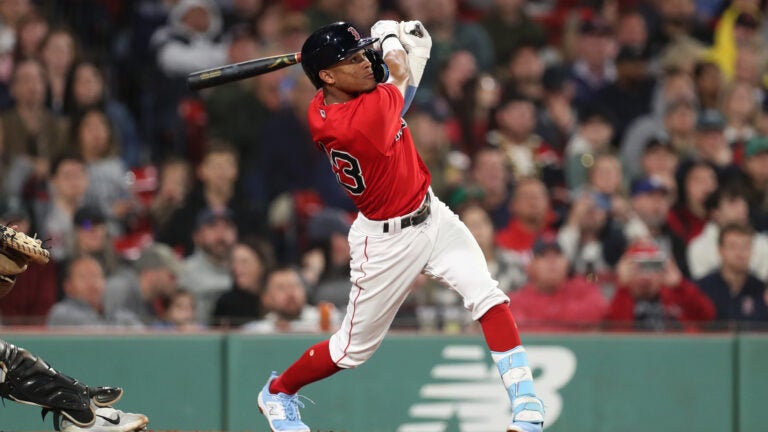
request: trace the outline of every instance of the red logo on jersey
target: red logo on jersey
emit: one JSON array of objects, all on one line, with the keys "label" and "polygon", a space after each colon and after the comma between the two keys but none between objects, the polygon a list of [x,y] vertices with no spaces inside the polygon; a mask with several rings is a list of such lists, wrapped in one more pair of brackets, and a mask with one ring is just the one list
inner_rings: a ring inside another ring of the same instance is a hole
[{"label": "red logo on jersey", "polygon": [[347,30],[348,31],[352,34],[356,41],[361,39],[361,37],[359,33],[355,28],[350,26]]}]

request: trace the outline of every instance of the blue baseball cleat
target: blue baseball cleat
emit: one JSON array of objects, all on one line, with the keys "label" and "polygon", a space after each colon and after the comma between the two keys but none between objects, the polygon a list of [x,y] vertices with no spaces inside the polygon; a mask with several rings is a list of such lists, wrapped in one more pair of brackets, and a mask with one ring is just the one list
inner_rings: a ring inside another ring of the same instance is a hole
[{"label": "blue baseball cleat", "polygon": [[269,390],[270,385],[273,380],[277,378],[276,372],[273,372],[265,385],[258,395],[258,405],[259,409],[266,418],[273,432],[311,432],[309,427],[301,421],[299,407],[304,408],[304,404],[298,399],[298,395],[289,395],[282,393],[272,394]]},{"label": "blue baseball cleat", "polygon": [[543,430],[544,408],[542,401],[537,397],[525,396],[518,396],[513,403],[513,418],[511,423],[507,428],[507,432],[540,432]]}]

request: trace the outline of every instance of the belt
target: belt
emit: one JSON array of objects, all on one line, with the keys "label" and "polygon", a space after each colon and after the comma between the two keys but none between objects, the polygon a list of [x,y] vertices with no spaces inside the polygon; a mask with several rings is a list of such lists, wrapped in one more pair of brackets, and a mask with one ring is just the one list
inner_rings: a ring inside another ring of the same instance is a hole
[{"label": "belt", "polygon": [[[425,197],[424,201],[420,207],[409,215],[400,218],[400,227],[405,228],[418,225],[424,222],[431,213],[431,209],[430,204],[431,200],[429,192],[428,192]],[[383,224],[383,232],[387,234],[390,230],[390,225],[388,221]]]}]

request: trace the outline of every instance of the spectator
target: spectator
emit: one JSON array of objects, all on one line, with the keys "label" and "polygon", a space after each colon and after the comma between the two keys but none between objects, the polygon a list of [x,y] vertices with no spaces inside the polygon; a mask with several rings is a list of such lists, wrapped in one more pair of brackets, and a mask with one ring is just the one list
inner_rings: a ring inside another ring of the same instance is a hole
[{"label": "spectator", "polygon": [[77,117],[71,128],[72,142],[72,147],[76,149],[85,162],[89,180],[85,200],[101,207],[108,219],[110,231],[115,234],[123,232],[123,226],[133,207],[126,177],[126,168],[120,158],[112,127],[105,112],[97,108],[90,108]]},{"label": "spectator", "polygon": [[55,304],[50,311],[47,320],[47,326],[84,326],[99,327],[113,325],[136,327],[142,326],[137,317],[128,311],[117,309],[106,312],[104,305],[105,279],[100,264],[93,258],[86,256],[81,256],[72,260],[67,267],[63,282],[65,299]]},{"label": "spectator", "polygon": [[543,80],[545,69],[545,64],[542,58],[542,54],[537,46],[530,45],[522,45],[515,50],[507,61],[507,69],[504,71],[508,76],[507,86],[513,89],[527,99],[537,104],[543,103],[544,91]]},{"label": "spectator", "polygon": [[700,61],[695,67],[693,75],[698,101],[702,110],[713,109],[718,109],[720,106],[724,89],[724,82],[723,75],[719,67],[715,62],[709,61]]},{"label": "spectator", "polygon": [[202,210],[197,214],[195,228],[193,233],[195,246],[194,253],[185,259],[179,284],[194,294],[196,298],[197,319],[200,323],[208,324],[211,318],[216,299],[232,285],[231,262],[230,251],[236,244],[238,233],[233,212],[226,208],[219,210],[211,208],[207,208]]},{"label": "spectator", "polygon": [[180,209],[184,203],[192,186],[192,169],[188,161],[182,158],[170,158],[162,163],[159,174],[159,186],[152,200],[150,211],[153,226],[157,231],[161,227],[165,226],[176,211]]},{"label": "spectator", "polygon": [[768,231],[768,137],[762,136],[756,136],[747,142],[745,149],[745,160],[743,168],[746,179],[746,183],[752,222],[756,230],[760,232],[764,232]]},{"label": "spectator", "polygon": [[534,44],[542,47],[546,42],[546,34],[541,25],[529,17],[526,11],[524,2],[503,0],[495,0],[492,7],[487,13],[485,18],[481,24],[494,42],[494,63],[497,67],[501,67],[516,49],[522,45]]},{"label": "spectator", "polygon": [[3,113],[0,117],[2,125],[2,141],[4,145],[2,153],[2,160],[5,168],[3,177],[5,193],[12,196],[20,196],[27,182],[40,182],[47,178],[51,159],[65,148],[67,127],[66,121],[57,117],[45,107],[45,94],[46,84],[43,68],[38,61],[29,59],[20,62],[16,65],[11,81],[11,93],[15,101],[14,108]]},{"label": "spectator", "polygon": [[[261,298],[262,303],[267,313],[262,320],[254,321],[243,326],[243,330],[250,332],[263,333],[306,332],[318,332],[321,327],[321,315],[319,309],[307,304],[306,288],[302,282],[298,270],[292,267],[278,267],[269,271],[266,276],[266,281]],[[337,309],[333,308],[329,319],[332,327],[337,328],[340,323],[340,317]]]},{"label": "spectator", "polygon": [[646,143],[653,138],[669,141],[676,152],[683,156],[689,155],[693,152],[696,116],[698,108],[694,82],[687,73],[680,71],[671,71],[664,74],[663,81],[657,84],[654,91],[652,112],[637,118],[631,122],[621,143],[621,156],[628,166],[628,171],[632,177],[639,175],[638,168],[632,162],[639,159]]},{"label": "spectator", "polygon": [[[709,221],[700,234],[689,242],[687,249],[687,256],[691,276],[695,279],[700,279],[719,268],[721,264],[718,252],[718,241],[721,227],[733,223],[749,226],[749,210],[745,192],[735,185],[721,185],[721,186],[706,199],[705,204],[709,217]],[[749,267],[752,273],[764,282],[768,279],[768,259],[768,238],[763,234],[755,234],[752,243],[752,253]]]},{"label": "spectator", "polygon": [[622,13],[618,18],[615,37],[616,43],[620,46],[629,46],[641,49],[646,49],[648,42],[648,31],[646,22],[641,13],[637,10],[630,10]]},{"label": "spectator", "polygon": [[31,10],[20,18],[16,31],[16,43],[14,47],[14,61],[18,62],[22,60],[35,58],[39,60],[41,46],[48,33],[50,28],[49,23],[45,16],[33,10]]},{"label": "spectator", "polygon": [[768,322],[768,307],[766,303],[766,285],[751,273],[749,266],[752,252],[752,242],[753,232],[749,227],[742,225],[731,224],[723,226],[720,231],[718,239],[718,251],[722,263],[720,268],[706,276],[697,283],[702,290],[714,303],[717,314],[717,320],[731,323],[736,322],[738,327],[742,327],[748,322]]},{"label": "spectator", "polygon": [[[4,297],[0,303],[0,313],[3,325],[43,325],[50,309],[57,300],[58,280],[57,266],[50,264],[40,264],[30,260],[28,264],[28,270],[17,277],[14,289]],[[29,213],[22,203],[17,203],[11,200],[5,200],[0,211],[0,223],[10,226],[16,225],[19,232],[32,233],[31,224],[32,220]]]},{"label": "spectator", "polygon": [[687,278],[689,274],[686,258],[686,247],[684,239],[677,236],[667,222],[667,216],[674,198],[669,187],[660,180],[655,178],[642,178],[634,180],[631,187],[631,204],[633,215],[624,228],[624,233],[628,244],[634,243],[639,240],[653,240],[665,255],[674,259],[677,268],[681,270]]},{"label": "spectator", "polygon": [[104,298],[105,310],[109,313],[123,309],[130,311],[146,325],[150,325],[163,315],[162,304],[178,289],[177,280],[181,272],[182,263],[172,249],[166,245],[159,243],[155,243],[143,249],[135,264],[136,271],[132,275],[132,283],[108,286]]},{"label": "spectator", "polygon": [[[610,153],[606,153],[595,156],[594,163],[588,173],[588,183],[585,189],[590,189],[594,192],[604,195],[610,202],[610,215],[618,222],[623,224],[629,219],[630,207],[627,199],[625,196],[623,169],[622,165],[617,157]],[[570,195],[567,202],[571,201]]]},{"label": "spectator", "polygon": [[495,231],[502,228],[508,223],[511,214],[509,206],[512,196],[512,183],[511,172],[506,162],[505,154],[499,149],[492,147],[486,147],[479,150],[475,155],[472,163],[470,184],[465,187],[464,195],[471,195],[471,189],[475,188],[480,189],[476,192],[480,197],[480,203],[492,219]]},{"label": "spectator", "polygon": [[[286,82],[286,95],[290,103],[267,116],[258,131],[260,142],[267,144],[258,152],[258,159],[252,159],[246,163],[247,171],[243,174],[248,177],[255,173],[259,174],[247,182],[250,188],[265,188],[267,201],[271,201],[281,193],[292,192],[313,186],[312,171],[313,164],[320,158],[325,164],[328,160],[315,150],[314,146],[307,144],[313,141],[306,122],[306,113],[310,102],[317,91],[309,80],[304,75],[294,75],[292,80]],[[248,143],[249,148],[254,145]]]},{"label": "spectator", "polygon": [[18,43],[17,35],[21,19],[34,10],[32,3],[28,0],[10,0],[0,3],[0,64],[2,64],[0,75],[0,81],[7,82],[8,76],[12,65],[11,60],[11,54],[14,48]]},{"label": "spectator", "polygon": [[587,181],[587,172],[594,164],[596,155],[609,151],[613,133],[613,126],[608,114],[596,107],[595,109],[583,110],[579,118],[578,127],[565,148],[565,170],[568,189],[575,190],[581,188]]},{"label": "spectator", "polygon": [[114,286],[125,287],[134,282],[133,271],[118,253],[115,248],[112,237],[109,233],[107,227],[107,219],[100,207],[93,205],[85,205],[76,211],[73,219],[74,227],[74,233],[73,250],[69,256],[88,255],[98,260],[105,274],[107,291],[119,289]]},{"label": "spectator", "polygon": [[493,42],[483,28],[477,24],[463,21],[458,16],[458,0],[426,0],[422,17],[415,17],[411,19],[421,19],[431,36],[433,44],[431,52],[431,60],[427,63],[420,86],[422,90],[433,90],[437,81],[438,69],[454,51],[465,50],[474,54],[479,71],[489,71],[493,64],[494,46]]},{"label": "spectator", "polygon": [[220,41],[221,31],[221,19],[219,10],[215,3],[208,0],[180,0],[173,8],[170,13],[168,26],[160,29],[152,36],[152,44],[157,47],[157,63],[164,74],[169,77],[183,77],[192,72],[217,66],[227,64],[226,45]]},{"label": "spectator", "polygon": [[506,226],[496,233],[496,242],[502,248],[519,254],[526,262],[530,257],[530,252],[536,238],[540,235],[548,232],[552,233],[555,218],[550,206],[549,196],[544,185],[540,180],[533,178],[528,178],[520,181],[517,185],[509,205],[513,216],[509,220]]},{"label": "spectator", "polygon": [[[660,179],[666,184],[671,185],[675,185],[675,180],[678,169],[679,159],[677,152],[671,143],[666,138],[651,138],[644,146],[640,162],[640,170],[639,175],[643,177],[650,177]],[[636,165],[630,163],[627,165]],[[682,189],[677,186],[676,189]]]},{"label": "spectator", "polygon": [[534,103],[529,99],[512,89],[508,89],[503,96],[492,117],[493,125],[488,135],[488,144],[503,150],[515,178],[520,178],[532,176],[541,176],[548,187],[556,184],[557,173],[562,171],[562,162],[556,152],[534,132],[536,119],[535,115],[536,111]]},{"label": "spectator", "polygon": [[715,308],[711,301],[696,285],[684,278],[672,259],[667,258],[652,242],[638,242],[629,247],[622,257],[617,267],[617,290],[610,305],[606,318],[610,326],[621,327],[632,327],[639,330],[651,330],[658,331],[688,328],[695,323],[709,321],[715,318],[716,314]]},{"label": "spectator", "polygon": [[263,210],[259,209],[237,182],[238,176],[238,153],[229,145],[220,141],[213,140],[196,171],[198,181],[186,198],[183,206],[174,212],[166,224],[158,229],[156,240],[174,246],[181,246],[186,256],[193,252],[194,245],[190,235],[195,229],[197,216],[203,209],[210,208],[220,211],[225,208],[230,209],[233,220],[241,236],[262,234],[265,230],[266,219],[263,215]]},{"label": "spectator", "polygon": [[[280,86],[288,72],[287,70],[274,72],[263,76],[213,88],[204,98],[205,107],[208,117],[209,134],[213,137],[228,142],[235,148],[240,156],[239,169],[247,167],[260,168],[255,162],[263,162],[262,148],[253,143],[267,142],[261,137],[261,126],[265,120],[282,108],[282,100],[280,96]],[[228,61],[234,63],[256,58],[279,54],[275,48],[261,48],[251,37],[239,37],[234,40],[229,48]],[[303,105],[309,103],[302,100]],[[263,177],[258,178],[263,181]]]},{"label": "spectator", "polygon": [[574,200],[569,212],[565,223],[561,228],[557,237],[564,254],[576,274],[591,278],[598,277],[602,280],[610,281],[612,270],[626,246],[626,241],[622,233],[621,224],[611,217],[611,201],[607,195],[594,191],[586,190]]},{"label": "spectator", "polygon": [[480,247],[486,260],[487,265],[493,279],[499,283],[499,288],[505,292],[513,292],[520,288],[526,281],[525,266],[521,258],[510,253],[498,247],[495,242],[494,235],[494,229],[489,215],[479,204],[468,204],[461,208],[458,212],[461,219],[470,231]]},{"label": "spectator", "polygon": [[575,89],[575,85],[566,68],[558,63],[547,67],[544,71],[541,80],[543,91],[543,96],[537,122],[536,133],[555,150],[558,154],[562,154],[577,128],[577,112],[573,106],[573,100]]},{"label": "spectator", "polygon": [[607,310],[608,305],[598,286],[582,277],[568,277],[568,261],[555,238],[545,236],[537,240],[533,248],[533,258],[528,265],[528,283],[518,291],[510,294],[510,308],[518,324],[523,330],[546,329],[571,329],[597,325],[601,322]]},{"label": "spectator", "polygon": [[213,325],[223,327],[237,327],[249,321],[260,319],[263,315],[260,297],[263,290],[264,278],[267,271],[272,265],[271,252],[266,244],[254,241],[238,242],[231,251],[233,285],[231,289],[220,296],[216,302],[213,314]]},{"label": "spectator", "polygon": [[109,96],[107,92],[104,73],[94,62],[82,61],[73,66],[67,78],[64,100],[64,113],[73,118],[80,112],[90,108],[96,107],[104,111],[115,129],[115,140],[119,142],[119,146],[121,150],[121,157],[126,166],[131,167],[138,166],[143,155],[136,124],[132,115],[121,102]]},{"label": "spectator", "polygon": [[613,113],[615,118],[615,139],[620,143],[626,129],[633,120],[651,110],[651,99],[655,81],[648,73],[648,54],[642,50],[630,47],[622,47],[617,54],[616,63],[617,77],[615,82],[609,84],[600,90],[595,97],[595,102],[601,105],[607,110]]},{"label": "spectator", "polygon": [[47,106],[55,113],[59,114],[63,114],[67,78],[71,68],[79,54],[79,49],[75,40],[74,34],[67,30],[62,28],[50,30],[42,42],[41,47],[40,58],[43,64],[46,75],[46,80],[48,84]]},{"label": "spectator", "polygon": [[165,300],[164,312],[161,319],[153,323],[153,328],[178,330],[183,331],[192,331],[204,329],[196,320],[195,305],[195,298],[193,294],[184,289],[178,289]]},{"label": "spectator", "polygon": [[575,106],[579,107],[593,104],[597,100],[596,95],[615,80],[617,75],[615,66],[612,60],[614,47],[611,37],[611,29],[599,20],[585,20],[580,24],[576,47],[576,57],[571,64],[571,72],[576,84],[576,91],[574,99]]},{"label": "spectator", "polygon": [[708,213],[704,203],[710,195],[718,188],[718,181],[715,171],[712,166],[704,162],[696,162],[685,167],[680,176],[679,192],[677,202],[668,214],[667,223],[672,231],[687,244],[694,238],[699,235],[708,221]]},{"label": "spectator", "polygon": [[740,166],[743,161],[743,152],[747,141],[756,135],[756,125],[757,117],[760,111],[758,101],[754,96],[754,89],[750,84],[742,82],[737,82],[727,89],[724,95],[722,106],[722,110],[725,120],[725,128],[723,132],[726,140],[730,148],[734,150],[734,162]]},{"label": "spectator", "polygon": [[696,136],[694,158],[711,164],[717,172],[720,183],[723,183],[735,177],[739,171],[738,167],[734,164],[734,155],[724,133],[726,125],[725,117],[719,111],[713,110],[701,112],[697,121],[697,132]]},{"label": "spectator", "polygon": [[80,156],[70,153],[65,153],[53,160],[51,164],[51,175],[48,182],[49,188],[47,200],[39,199],[34,204],[35,225],[39,231],[41,238],[50,239],[50,243],[52,258],[57,261],[64,261],[72,249],[74,227],[73,223],[74,213],[84,204],[86,191],[89,185],[88,177],[84,161]]},{"label": "spectator", "polygon": [[310,244],[322,251],[324,266],[310,299],[310,303],[329,302],[340,308],[344,308],[348,302],[350,293],[350,264],[351,258],[348,237],[351,224],[346,214],[342,211],[336,209],[326,208],[315,214],[310,220],[307,228]]}]

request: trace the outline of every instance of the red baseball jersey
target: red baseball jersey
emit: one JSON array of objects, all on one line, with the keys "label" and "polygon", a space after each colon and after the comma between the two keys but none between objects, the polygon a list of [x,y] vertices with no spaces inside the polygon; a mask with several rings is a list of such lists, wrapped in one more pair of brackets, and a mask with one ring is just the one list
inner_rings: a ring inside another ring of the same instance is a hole
[{"label": "red baseball jersey", "polygon": [[322,90],[316,94],[308,109],[309,126],[314,141],[327,155],[338,181],[365,217],[374,220],[384,220],[409,213],[417,209],[423,200],[431,181],[431,176],[416,150],[407,123],[399,116],[405,103],[400,92],[393,84],[379,84],[374,90],[344,103],[325,105]]}]

